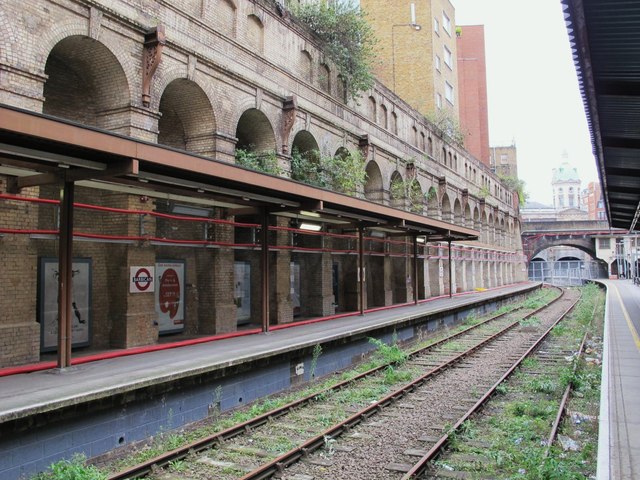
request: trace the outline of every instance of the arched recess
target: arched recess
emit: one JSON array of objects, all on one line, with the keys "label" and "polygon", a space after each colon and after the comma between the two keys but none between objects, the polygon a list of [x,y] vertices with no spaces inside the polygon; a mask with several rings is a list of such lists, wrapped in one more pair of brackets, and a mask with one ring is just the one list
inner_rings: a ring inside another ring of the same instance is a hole
[{"label": "arched recess", "polygon": [[372,160],[366,165],[366,173],[367,177],[364,191],[366,200],[367,199],[375,202],[382,203],[384,199],[384,192],[383,181],[381,171],[377,163]]},{"label": "arched recess", "polygon": [[344,103],[347,103],[348,99],[347,98],[347,89],[346,82],[343,76],[339,75],[337,76],[336,91],[336,96],[338,100]]},{"label": "arched recess", "polygon": [[380,118],[381,124],[381,125],[384,129],[388,129],[389,128],[388,119],[388,112],[387,107],[383,104],[382,103],[380,110],[381,120]]},{"label": "arched recess", "polygon": [[464,208],[463,223],[465,226],[469,226],[473,227],[473,222],[471,210],[469,203],[467,203]]},{"label": "arched recess", "polygon": [[370,117],[375,124],[377,121],[377,104],[375,99],[372,95],[369,98],[369,113]]},{"label": "arched recess", "polygon": [[433,186],[429,188],[427,195],[427,215],[431,218],[439,219],[441,217],[440,212],[440,206],[438,197],[436,189]]},{"label": "arched recess", "polygon": [[464,223],[464,220],[462,214],[462,207],[460,202],[458,198],[455,198],[454,203],[453,209],[454,219],[453,217],[454,223],[459,224],[459,225]]},{"label": "arched recess", "polygon": [[310,53],[303,49],[300,53],[300,57],[301,79],[310,83],[312,82],[313,75],[312,62],[312,58]]},{"label": "arched recess", "polygon": [[322,182],[320,176],[320,155],[318,143],[313,135],[309,132],[305,130],[298,131],[293,139],[292,146],[291,173],[292,179],[313,185],[322,186]]},{"label": "arched recess", "polygon": [[158,125],[158,143],[200,154],[213,157],[215,152],[215,138],[216,124],[214,112],[206,94],[196,83],[187,79],[178,79],[169,83],[162,94],[159,106],[161,115]]},{"label": "arched recess", "polygon": [[441,204],[442,220],[448,222],[453,223],[451,204],[449,197],[445,192],[442,197]]},{"label": "arched recess", "polygon": [[247,28],[246,33],[248,46],[258,53],[263,53],[264,49],[264,26],[261,20],[255,15],[252,14],[247,17]]},{"label": "arched recess", "polygon": [[488,230],[487,219],[487,215],[486,211],[483,211],[481,215],[481,239],[482,243],[489,243],[488,240]]},{"label": "arched recess", "polygon": [[493,213],[489,213],[487,221],[487,243],[491,244],[491,245],[495,244],[495,226]]},{"label": "arched recess", "polygon": [[391,175],[390,186],[390,203],[392,207],[399,208],[404,208],[405,204],[406,194],[405,195],[404,181],[401,174],[397,170]]},{"label": "arched recess", "polygon": [[329,68],[326,64],[322,64],[319,69],[318,82],[321,90],[327,93],[331,93],[331,72]]},{"label": "arched recess", "polygon": [[502,246],[507,246],[506,240],[505,223],[504,218],[501,218],[500,221],[500,231],[499,229],[500,235],[500,243],[498,243]]},{"label": "arched recess", "polygon": [[228,37],[235,37],[236,33],[237,15],[237,6],[234,0],[222,0],[218,2],[215,12],[216,23],[220,31]]},{"label": "arched recess", "polygon": [[131,104],[131,95],[125,72],[113,53],[101,43],[88,37],[76,35],[65,38],[56,44],[48,56],[45,69],[48,78],[44,86],[44,98],[43,113],[75,121],[87,125],[114,130],[124,126],[128,129],[130,122],[129,117],[115,121],[107,112],[122,111]]},{"label": "arched recess", "polygon": [[241,149],[259,154],[276,151],[276,142],[273,128],[267,116],[260,110],[254,108],[244,111],[238,122],[236,130],[236,139],[237,137],[236,149]]},{"label": "arched recess", "polygon": [[480,216],[480,212],[478,206],[476,205],[473,210],[473,228],[479,231],[483,230],[482,229],[482,226]]},{"label": "arched recess", "polygon": [[398,117],[396,113],[392,111],[391,115],[390,126],[390,131],[395,135],[399,134],[398,133]]},{"label": "arched recess", "polygon": [[410,182],[408,190],[409,202],[410,211],[414,213],[422,214],[424,211],[424,198],[421,185],[417,178],[415,178]]}]

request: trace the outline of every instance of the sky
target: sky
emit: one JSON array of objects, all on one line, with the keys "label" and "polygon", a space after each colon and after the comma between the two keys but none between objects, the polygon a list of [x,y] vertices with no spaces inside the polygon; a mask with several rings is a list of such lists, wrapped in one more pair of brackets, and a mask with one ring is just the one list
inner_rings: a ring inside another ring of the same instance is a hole
[{"label": "sky", "polygon": [[450,0],[455,8],[455,25],[485,25],[485,30],[490,146],[496,146],[516,144],[518,159],[518,176],[525,181],[530,200],[552,205],[552,191],[551,187],[552,169],[559,166],[566,151],[569,163],[577,168],[584,189],[588,182],[598,179],[588,128],[560,0]]}]

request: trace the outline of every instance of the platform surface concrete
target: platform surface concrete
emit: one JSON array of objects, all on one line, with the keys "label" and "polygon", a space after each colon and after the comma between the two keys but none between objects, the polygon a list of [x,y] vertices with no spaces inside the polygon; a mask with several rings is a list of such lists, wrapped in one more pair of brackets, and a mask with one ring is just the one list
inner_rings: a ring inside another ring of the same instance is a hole
[{"label": "platform surface concrete", "polygon": [[484,291],[434,299],[423,303],[368,313],[363,316],[358,315],[303,325],[271,332],[213,341],[201,344],[108,359],[77,365],[64,369],[53,369],[24,374],[18,374],[0,378],[0,423],[107,397],[164,382],[212,371],[234,365],[314,346],[319,343],[343,339],[405,321],[495,299],[539,286],[540,282],[526,282]]},{"label": "platform surface concrete", "polygon": [[597,479],[602,480],[640,480],[640,294],[640,286],[635,285],[629,280],[607,280],[602,282],[607,286],[607,301],[605,325],[601,395]]}]

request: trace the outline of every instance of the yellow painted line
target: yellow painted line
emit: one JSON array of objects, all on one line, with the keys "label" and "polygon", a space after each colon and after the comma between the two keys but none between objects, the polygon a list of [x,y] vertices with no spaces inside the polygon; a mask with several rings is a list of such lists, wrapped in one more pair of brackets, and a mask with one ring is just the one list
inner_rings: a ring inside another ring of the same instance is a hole
[{"label": "yellow painted line", "polygon": [[614,288],[618,297],[622,311],[632,335],[636,346],[640,352],[640,337],[625,307],[621,296],[618,289],[615,285],[612,285]]}]

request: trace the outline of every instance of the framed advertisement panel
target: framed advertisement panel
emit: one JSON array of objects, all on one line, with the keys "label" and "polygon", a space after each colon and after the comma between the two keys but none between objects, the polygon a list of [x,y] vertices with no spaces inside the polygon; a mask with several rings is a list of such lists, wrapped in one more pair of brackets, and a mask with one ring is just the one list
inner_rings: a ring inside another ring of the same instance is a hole
[{"label": "framed advertisement panel", "polygon": [[[41,326],[41,352],[57,351],[58,331],[58,259],[51,257],[41,257],[39,263],[38,292],[38,306],[39,322]],[[90,258],[74,258],[72,262],[72,347],[90,346],[91,330],[91,318],[92,262]]]},{"label": "framed advertisement panel", "polygon": [[178,333],[184,331],[185,317],[185,266],[186,262],[183,260],[164,260],[158,259],[155,265],[156,284],[155,293],[155,308],[158,320],[159,334]]},{"label": "framed advertisement panel", "polygon": [[234,261],[234,302],[237,308],[236,313],[236,319],[238,325],[249,323],[251,318],[251,265],[249,262],[239,261]]}]

